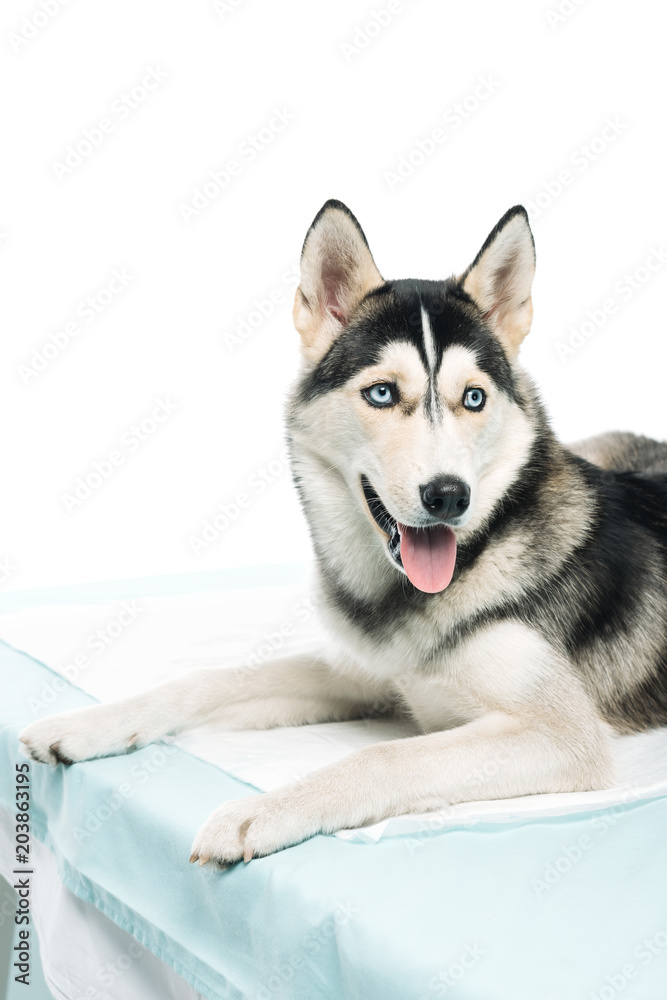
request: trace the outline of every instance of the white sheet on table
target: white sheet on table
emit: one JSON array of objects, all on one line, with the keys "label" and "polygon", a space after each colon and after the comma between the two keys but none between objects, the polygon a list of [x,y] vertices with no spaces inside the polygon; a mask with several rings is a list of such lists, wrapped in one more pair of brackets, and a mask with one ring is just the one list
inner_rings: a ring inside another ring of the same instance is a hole
[{"label": "white sheet on table", "polygon": [[[0,617],[0,637],[59,672],[103,702],[121,697],[182,675],[195,668],[260,662],[287,652],[318,650],[324,644],[308,592],[299,586],[176,597],[144,598],[90,605],[58,605],[26,609]],[[407,724],[385,720],[367,720],[262,731],[228,733],[199,730],[184,734],[175,741],[179,746],[263,791],[271,790],[372,743],[414,734]],[[340,832],[339,836],[374,842],[384,835],[414,833],[482,822],[503,822],[599,809],[667,793],[667,728],[649,733],[616,738],[619,786],[595,792],[548,794],[511,799],[462,803],[428,815],[396,817],[360,830]],[[58,695],[48,681],[41,698],[58,712]],[[101,628],[109,641],[100,651],[95,648],[96,634]],[[88,658],[79,670],[71,669],[77,656]]]}]

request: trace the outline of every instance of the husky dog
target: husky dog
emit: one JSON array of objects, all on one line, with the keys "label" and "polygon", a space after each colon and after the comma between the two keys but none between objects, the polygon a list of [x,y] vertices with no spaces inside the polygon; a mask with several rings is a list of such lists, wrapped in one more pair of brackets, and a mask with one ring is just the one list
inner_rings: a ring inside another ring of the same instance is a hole
[{"label": "husky dog", "polygon": [[303,364],[289,403],[287,420],[294,478],[312,534],[324,622],[330,637],[322,658],[298,656],[265,664],[250,682],[244,669],[201,670],[141,695],[47,718],[30,725],[20,736],[33,759],[54,764],[120,753],[204,722],[237,729],[270,728],[399,713],[412,719],[416,735],[367,747],[288,786],[225,804],[213,812],[195,838],[191,859],[225,865],[274,852],[312,836],[468,800],[599,789],[614,781],[613,735],[667,725],[667,445],[630,435],[604,435],[568,449],[556,440],[533,385],[516,358],[531,325],[534,246],[525,208],[514,207],[500,220],[467,270],[444,281],[382,280],[358,222],[343,203],[328,201],[306,234],[293,319],[301,337]]}]

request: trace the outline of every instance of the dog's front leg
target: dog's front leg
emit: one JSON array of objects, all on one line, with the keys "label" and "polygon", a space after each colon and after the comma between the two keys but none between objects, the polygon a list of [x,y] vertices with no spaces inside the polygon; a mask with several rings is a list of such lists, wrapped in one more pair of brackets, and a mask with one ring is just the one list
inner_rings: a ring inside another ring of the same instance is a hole
[{"label": "dog's front leg", "polygon": [[514,716],[497,712],[455,729],[373,745],[282,789],[224,804],[209,817],[194,841],[191,860],[213,860],[223,865],[269,854],[315,835],[367,824],[392,816],[436,810],[461,801],[519,796],[543,792],[585,790],[606,785],[610,775],[610,751],[602,727],[585,731],[561,718],[557,724],[546,723],[543,718]]},{"label": "dog's front leg", "polygon": [[97,757],[121,754],[165,736],[204,723],[211,723],[227,729],[262,729],[360,717],[388,702],[382,691],[355,677],[341,674],[313,656],[293,656],[262,665],[259,669],[238,668],[201,669],[144,693],[118,701],[74,710],[45,718],[29,725],[20,735],[24,748],[35,760],[51,764],[75,762]]}]

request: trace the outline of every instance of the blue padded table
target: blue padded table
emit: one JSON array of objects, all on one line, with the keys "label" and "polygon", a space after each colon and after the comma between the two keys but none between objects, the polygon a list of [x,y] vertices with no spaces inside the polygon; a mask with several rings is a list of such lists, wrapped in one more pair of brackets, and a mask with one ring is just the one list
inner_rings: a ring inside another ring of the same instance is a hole
[{"label": "blue padded table", "polygon": [[[667,797],[616,807],[611,810],[511,824],[486,824],[408,836],[387,836],[374,845],[322,835],[279,853],[223,872],[188,864],[189,846],[200,823],[224,800],[258,793],[251,786],[171,745],[154,745],[130,755],[56,768],[30,764],[32,834],[53,853],[63,885],[123,929],[209,1000],[422,1000],[446,996],[455,1000],[579,1000],[663,1000],[667,995]],[[0,646],[0,809],[14,811],[14,765],[24,759],[18,748],[18,733],[35,715],[26,708],[53,675],[50,668],[3,642]],[[103,597],[124,598],[252,586],[278,571],[206,574],[2,597],[0,612],[33,603],[78,603]],[[58,702],[58,711],[89,704],[93,698],[69,683]],[[279,578],[297,580],[300,571],[292,566]]]}]

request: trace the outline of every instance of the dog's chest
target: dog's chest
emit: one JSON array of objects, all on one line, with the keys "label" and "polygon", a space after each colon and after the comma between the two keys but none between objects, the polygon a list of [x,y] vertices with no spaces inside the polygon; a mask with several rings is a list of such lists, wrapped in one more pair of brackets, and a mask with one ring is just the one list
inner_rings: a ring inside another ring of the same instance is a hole
[{"label": "dog's chest", "polygon": [[[338,655],[331,657],[344,669],[358,669],[366,676],[371,675],[379,685],[399,694],[407,710],[423,732],[435,731],[459,725],[482,714],[484,700],[474,690],[476,683],[485,688],[483,676],[472,678],[468,642],[451,641],[442,631],[442,622],[427,616],[411,616],[406,619],[389,623],[383,635],[369,634],[361,628],[350,628],[349,623],[339,619],[331,633]],[[479,669],[473,669],[472,674],[479,674]]]},{"label": "dog's chest", "polygon": [[410,615],[388,625],[383,636],[368,635],[362,628],[351,628],[340,619],[331,639],[338,653],[333,659],[343,669],[356,669],[366,676],[371,675],[377,685],[388,693],[398,692],[405,706],[423,731],[435,731],[471,721],[491,711],[506,711],[525,699],[549,659],[549,648],[541,637],[521,622],[510,620],[491,620],[457,629],[453,620],[448,621],[449,628],[443,628],[443,616],[441,612],[438,616]]},{"label": "dog's chest", "polygon": [[444,678],[424,678],[412,677],[398,682],[396,686],[408,713],[423,733],[435,732],[465,724],[483,714],[483,709],[475,698],[470,697],[459,685]]}]

